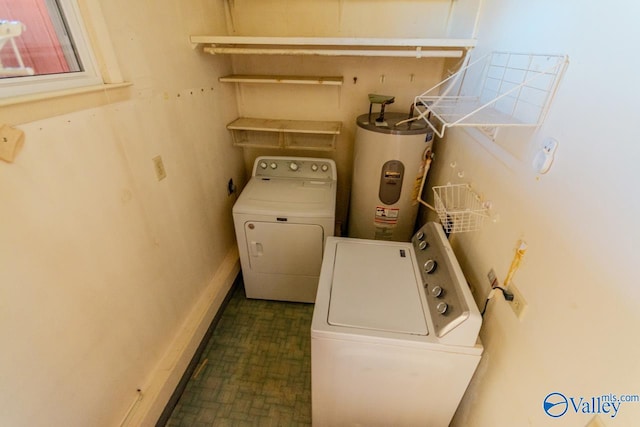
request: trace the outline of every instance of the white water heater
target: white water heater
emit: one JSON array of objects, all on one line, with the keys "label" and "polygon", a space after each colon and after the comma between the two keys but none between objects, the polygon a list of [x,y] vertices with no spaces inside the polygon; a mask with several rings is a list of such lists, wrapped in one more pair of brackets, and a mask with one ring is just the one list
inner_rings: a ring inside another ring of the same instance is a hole
[{"label": "white water heater", "polygon": [[411,116],[401,113],[385,113],[383,120],[370,113],[358,116],[356,133],[348,231],[349,237],[380,240],[409,241],[413,233],[419,205],[417,199],[423,176],[426,160],[430,157],[433,139],[433,132],[423,120],[405,121]]}]

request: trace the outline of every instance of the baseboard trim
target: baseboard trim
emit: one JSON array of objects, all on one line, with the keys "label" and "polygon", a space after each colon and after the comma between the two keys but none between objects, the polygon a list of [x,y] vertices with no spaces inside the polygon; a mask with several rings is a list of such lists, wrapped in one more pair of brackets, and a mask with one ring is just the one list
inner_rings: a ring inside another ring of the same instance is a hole
[{"label": "baseboard trim", "polygon": [[186,387],[198,367],[202,355],[225,309],[232,297],[237,287],[241,284],[242,278],[241,274],[238,274],[214,318],[208,328],[191,360],[163,411],[156,423],[155,427],[165,427]]},{"label": "baseboard trim", "polygon": [[202,343],[205,336],[224,303],[240,271],[240,265],[237,247],[234,246],[228,253],[205,291],[197,302],[185,321],[182,327],[152,375],[148,384],[142,391],[142,397],[123,421],[121,425],[125,427],[149,427],[158,425],[176,391]]}]

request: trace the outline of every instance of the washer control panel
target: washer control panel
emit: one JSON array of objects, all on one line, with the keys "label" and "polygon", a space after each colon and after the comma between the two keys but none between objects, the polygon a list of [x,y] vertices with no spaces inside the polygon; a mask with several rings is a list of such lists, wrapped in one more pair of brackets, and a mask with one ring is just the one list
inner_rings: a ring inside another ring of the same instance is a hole
[{"label": "washer control panel", "polygon": [[420,271],[430,315],[434,325],[436,336],[442,337],[469,318],[470,312],[461,290],[463,286],[468,286],[462,274],[457,260],[442,229],[441,225],[434,222],[428,222],[412,238],[413,248]]},{"label": "washer control panel", "polygon": [[305,179],[327,181],[333,181],[337,180],[337,175],[335,163],[332,159],[297,157],[263,156],[257,158],[254,163],[252,176],[265,179],[274,178],[286,178]]}]

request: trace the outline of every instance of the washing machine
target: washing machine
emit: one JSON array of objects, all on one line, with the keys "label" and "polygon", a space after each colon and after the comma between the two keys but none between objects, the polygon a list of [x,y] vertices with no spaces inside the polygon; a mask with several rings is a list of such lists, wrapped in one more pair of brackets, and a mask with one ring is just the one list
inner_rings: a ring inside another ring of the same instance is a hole
[{"label": "washing machine", "polygon": [[249,298],[313,303],[315,300],[324,247],[327,237],[334,236],[337,174],[335,162],[329,159],[269,156],[262,156],[255,160],[251,177],[233,207],[233,217],[246,295]]},{"label": "washing machine", "polygon": [[431,222],[426,224],[407,242],[396,242],[334,237],[327,240],[311,327],[312,375],[312,418],[314,426],[358,425],[375,426],[448,426],[482,356],[483,347],[478,335],[482,319],[459,265],[440,224]]}]

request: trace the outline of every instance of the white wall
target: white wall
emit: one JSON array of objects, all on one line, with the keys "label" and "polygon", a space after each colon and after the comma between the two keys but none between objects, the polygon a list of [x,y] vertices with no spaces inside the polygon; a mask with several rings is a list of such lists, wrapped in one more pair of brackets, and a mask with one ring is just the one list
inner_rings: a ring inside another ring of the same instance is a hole
[{"label": "white wall", "polygon": [[[636,21],[640,8],[631,1],[613,5],[600,2],[485,0],[478,32],[478,52],[496,49],[540,53],[567,53],[571,62],[544,125],[535,132],[509,131],[500,134],[497,144],[484,142],[480,135],[459,130],[447,131],[446,140],[436,145],[436,160],[429,183],[468,182],[486,199],[491,200],[500,221],[486,224],[480,232],[458,235],[452,239],[467,276],[474,287],[478,304],[482,306],[488,290],[486,274],[492,266],[503,281],[520,238],[530,246],[514,281],[529,305],[522,322],[517,319],[501,296],[489,304],[481,335],[486,350],[483,359],[452,425],[460,426],[586,425],[593,415],[570,411],[558,420],[548,417],[541,408],[545,395],[557,391],[574,398],[618,394],[638,394],[640,381],[640,348],[637,343],[640,297],[637,276],[640,205],[635,175],[640,154],[634,125],[639,116],[636,47],[640,34]],[[537,175],[530,166],[534,154],[547,137],[557,138],[559,145],[553,166],[546,175]],[[634,426],[640,422],[640,403],[625,403],[615,418],[606,413],[599,416],[605,425]]]},{"label": "white wall", "polygon": [[[183,2],[171,0],[156,2],[115,1],[101,1],[107,26],[125,79],[133,83],[127,100],[59,115],[53,110],[46,119],[13,123],[27,134],[24,149],[13,164],[0,163],[0,343],[0,424],[10,426],[99,426],[118,425],[135,398],[138,387],[145,394],[156,367],[227,256],[235,249],[231,213],[233,198],[226,195],[226,183],[230,177],[242,187],[245,178],[241,151],[232,147],[224,123],[236,115],[233,90],[218,85],[216,77],[229,71],[231,62],[225,58],[213,58],[190,49],[189,34],[225,30],[223,3],[216,1]],[[162,154],[168,177],[158,183],[150,159]],[[62,111],[77,109],[64,98],[58,102]]]}]

